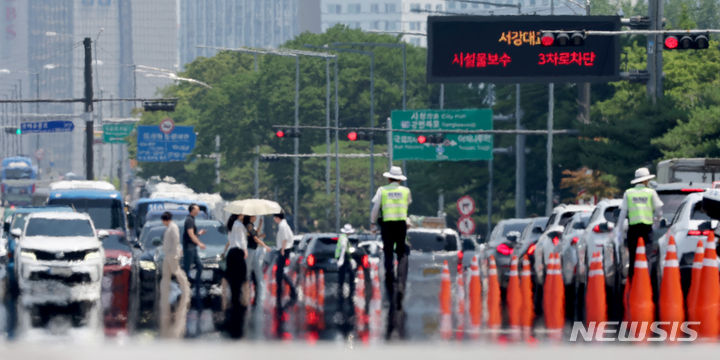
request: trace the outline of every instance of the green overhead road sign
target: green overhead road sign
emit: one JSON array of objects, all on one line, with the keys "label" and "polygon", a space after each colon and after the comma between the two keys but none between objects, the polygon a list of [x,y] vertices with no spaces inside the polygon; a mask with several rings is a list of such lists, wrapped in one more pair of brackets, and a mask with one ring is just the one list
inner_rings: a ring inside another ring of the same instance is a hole
[{"label": "green overhead road sign", "polygon": [[[443,130],[469,130],[492,130],[492,109],[462,109],[460,110],[421,110],[393,111],[391,115],[393,160],[451,161],[474,160],[492,160],[493,134],[476,134],[442,133]],[[441,133],[443,142],[439,144],[426,140]],[[403,132],[402,130],[422,131],[421,133],[415,132]]]},{"label": "green overhead road sign", "polygon": [[127,143],[126,139],[131,133],[135,126],[135,123],[111,123],[103,125],[103,143]]}]

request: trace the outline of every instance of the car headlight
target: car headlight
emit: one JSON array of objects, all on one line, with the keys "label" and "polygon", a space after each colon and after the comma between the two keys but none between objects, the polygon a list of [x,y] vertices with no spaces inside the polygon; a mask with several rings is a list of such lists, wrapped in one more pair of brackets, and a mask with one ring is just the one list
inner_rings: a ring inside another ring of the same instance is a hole
[{"label": "car headlight", "polygon": [[86,261],[97,259],[101,258],[100,257],[100,251],[93,251],[87,253],[84,259]]},{"label": "car headlight", "polygon": [[147,271],[152,271],[156,270],[156,266],[154,262],[150,261],[142,260],[138,262],[140,263],[139,264],[141,269]]},{"label": "car headlight", "polygon": [[37,258],[34,252],[25,250],[21,250],[20,252],[20,256],[23,257],[24,257],[33,261],[36,261],[37,259]]}]

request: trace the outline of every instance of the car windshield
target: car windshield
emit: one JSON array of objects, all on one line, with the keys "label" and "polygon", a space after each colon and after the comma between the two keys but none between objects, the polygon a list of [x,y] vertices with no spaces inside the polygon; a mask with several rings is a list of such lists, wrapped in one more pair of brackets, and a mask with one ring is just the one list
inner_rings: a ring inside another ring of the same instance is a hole
[{"label": "car windshield", "polygon": [[92,219],[97,229],[124,229],[124,216],[123,205],[121,201],[116,199],[82,199],[56,198],[48,202],[52,205],[68,205],[73,206],[76,211],[87,213]]},{"label": "car windshield", "polygon": [[111,234],[102,240],[103,248],[106,250],[119,250],[124,251],[131,252],[131,249],[127,241],[125,241],[122,235]]},{"label": "car windshield", "polygon": [[663,215],[662,216],[667,219],[673,218],[674,215],[677,211],[683,201],[687,197],[687,193],[673,192],[659,192],[658,194],[660,198],[663,203],[662,211]]},{"label": "car windshield", "polygon": [[521,233],[527,225],[527,223],[506,223],[504,227],[503,228],[503,236],[507,236],[509,232],[515,231]]},{"label": "car windshield", "polygon": [[337,246],[338,237],[318,237],[312,244],[309,250],[311,254],[334,254]]},{"label": "car windshield", "polygon": [[[211,222],[206,223],[198,222],[196,224],[198,231],[203,230],[207,232],[199,237],[201,241],[208,246],[224,246],[227,242],[227,229],[219,223]],[[162,237],[166,227],[162,225],[158,226],[154,226],[148,229],[144,229],[141,235],[140,242],[145,249],[150,249],[154,248],[153,241],[156,238],[162,241]],[[184,230],[184,224],[178,224],[180,234],[182,234]]]},{"label": "car windshield", "polygon": [[6,169],[5,172],[5,178],[9,180],[31,179],[32,177],[32,169],[30,168],[14,168],[12,169]]},{"label": "car windshield", "polygon": [[418,232],[408,232],[408,239],[412,250],[415,250],[425,252],[429,252],[442,251],[446,249],[446,239],[442,234],[433,232]]},{"label": "car windshield", "polygon": [[474,240],[467,238],[465,239],[463,239],[462,246],[462,250],[465,251],[474,251],[475,249],[475,244]]},{"label": "car windshield", "polygon": [[27,224],[25,236],[29,237],[34,236],[50,236],[55,237],[78,236],[91,237],[95,236],[90,221],[82,219],[59,219],[37,218],[31,218]]}]

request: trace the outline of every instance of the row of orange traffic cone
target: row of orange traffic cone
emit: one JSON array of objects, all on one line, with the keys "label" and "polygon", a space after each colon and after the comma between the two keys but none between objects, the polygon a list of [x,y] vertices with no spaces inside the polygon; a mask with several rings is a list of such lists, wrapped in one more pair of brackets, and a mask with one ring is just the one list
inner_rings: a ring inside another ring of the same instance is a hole
[{"label": "row of orange traffic cone", "polygon": [[[455,316],[456,320],[455,335],[458,340],[464,339],[466,332],[471,339],[479,339],[483,312],[482,291],[479,262],[476,256],[472,259],[469,279],[466,292],[465,279],[461,269],[457,277],[457,298]],[[512,257],[507,302],[509,319],[511,327],[529,336],[534,317],[532,281],[529,261],[524,257],[522,272],[518,273],[518,258]],[[490,332],[496,334],[500,328],[502,323],[500,286],[495,259],[491,255],[489,259],[487,299],[487,310],[488,316],[486,325]],[[452,296],[450,275],[447,262],[444,262],[441,280],[440,297],[440,337],[447,340],[452,337]]]}]

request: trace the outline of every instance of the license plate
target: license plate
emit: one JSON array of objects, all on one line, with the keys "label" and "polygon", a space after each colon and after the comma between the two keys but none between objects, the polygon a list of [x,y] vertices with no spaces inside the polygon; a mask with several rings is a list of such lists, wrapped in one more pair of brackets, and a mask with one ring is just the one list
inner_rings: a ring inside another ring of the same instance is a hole
[{"label": "license plate", "polygon": [[423,270],[423,276],[428,276],[437,275],[441,273],[441,269],[439,268],[427,268]]},{"label": "license plate", "polygon": [[71,276],[72,275],[72,271],[70,268],[66,267],[51,267],[48,272],[52,275],[67,277]]}]

